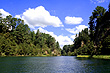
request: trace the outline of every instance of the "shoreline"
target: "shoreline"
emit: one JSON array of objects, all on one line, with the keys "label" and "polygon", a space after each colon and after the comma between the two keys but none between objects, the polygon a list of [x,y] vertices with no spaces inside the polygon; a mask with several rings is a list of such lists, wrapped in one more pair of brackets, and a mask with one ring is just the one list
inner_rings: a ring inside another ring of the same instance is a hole
[{"label": "shoreline", "polygon": [[92,55],[94,56],[88,55],[77,55],[78,58],[89,58],[102,59],[110,59],[110,55]]},{"label": "shoreline", "polygon": [[[27,55],[20,55],[14,56],[10,56],[4,55],[6,56],[0,56],[1,57],[53,57],[55,56],[47,55],[31,55],[33,56]],[[58,56],[59,56],[59,55],[58,54]]]},{"label": "shoreline", "polygon": [[86,58],[90,58],[92,56],[90,55],[77,55],[78,58],[84,58],[82,57]]}]

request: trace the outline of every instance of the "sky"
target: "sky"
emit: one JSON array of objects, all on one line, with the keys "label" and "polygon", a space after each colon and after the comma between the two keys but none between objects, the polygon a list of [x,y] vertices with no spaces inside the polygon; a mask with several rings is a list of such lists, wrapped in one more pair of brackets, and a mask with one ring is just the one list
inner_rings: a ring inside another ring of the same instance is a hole
[{"label": "sky", "polygon": [[73,44],[74,38],[75,40],[75,35],[79,33],[82,29],[87,28],[88,28],[89,17],[91,16],[93,11],[97,6],[101,6],[105,8],[106,9],[108,9],[108,7],[110,0],[0,0],[0,12],[1,12],[3,17],[5,18],[8,15],[12,15],[14,17],[23,19],[26,25],[27,23],[31,30],[36,32],[39,28],[40,32],[41,32],[49,34],[55,38],[59,43],[61,48],[65,45]]}]

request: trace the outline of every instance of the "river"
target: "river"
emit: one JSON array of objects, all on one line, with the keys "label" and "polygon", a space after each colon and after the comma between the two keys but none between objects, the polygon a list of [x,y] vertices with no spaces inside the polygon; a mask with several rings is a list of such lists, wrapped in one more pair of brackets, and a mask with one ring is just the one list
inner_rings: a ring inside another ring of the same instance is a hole
[{"label": "river", "polygon": [[110,60],[94,59],[81,58],[77,58],[74,56],[59,56],[57,57],[0,57],[0,73],[110,73]]}]

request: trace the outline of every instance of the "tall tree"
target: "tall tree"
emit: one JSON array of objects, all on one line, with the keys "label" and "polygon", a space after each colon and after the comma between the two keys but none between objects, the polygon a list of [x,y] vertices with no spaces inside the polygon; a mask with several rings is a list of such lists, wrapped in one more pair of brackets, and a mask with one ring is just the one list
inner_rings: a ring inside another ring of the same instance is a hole
[{"label": "tall tree", "polygon": [[90,16],[90,20],[88,24],[89,24],[90,28],[89,26],[90,30],[90,34],[91,40],[96,40],[94,39],[98,34],[98,32],[100,25],[101,18],[103,17],[106,11],[106,9],[102,8],[104,7],[99,6],[98,5],[92,13],[92,16]]}]

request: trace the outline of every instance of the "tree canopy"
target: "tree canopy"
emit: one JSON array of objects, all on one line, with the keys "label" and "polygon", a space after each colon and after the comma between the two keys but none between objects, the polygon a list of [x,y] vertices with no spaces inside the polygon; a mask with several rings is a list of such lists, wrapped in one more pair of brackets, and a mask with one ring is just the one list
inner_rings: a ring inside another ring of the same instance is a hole
[{"label": "tree canopy", "polygon": [[[99,55],[97,54],[106,55],[110,55],[109,51],[110,53],[110,4],[109,4],[107,12],[106,9],[100,6],[98,6],[94,9],[96,10],[93,10],[92,14],[89,18],[89,20],[90,20],[88,24],[89,26],[89,28],[86,28],[77,34],[75,39],[74,40],[74,47],[73,47],[70,49],[75,50],[71,52],[73,52],[73,55],[80,55],[78,54],[83,55],[87,55],[85,54],[90,55]],[[63,54],[68,52],[68,51],[70,48],[69,48],[65,45],[62,51],[63,53]]]},{"label": "tree canopy", "polygon": [[7,16],[5,17],[7,18],[2,18],[2,14],[0,12],[0,39],[1,37],[0,42],[0,56],[22,56],[20,55],[29,56],[40,56],[45,55],[50,56],[61,55],[61,50],[59,44],[59,42],[55,40],[55,38],[48,34],[42,33],[41,33],[38,28],[37,33],[34,33],[36,32],[30,30],[29,26],[26,24],[24,24],[24,21],[20,19],[12,17],[11,15]]}]

